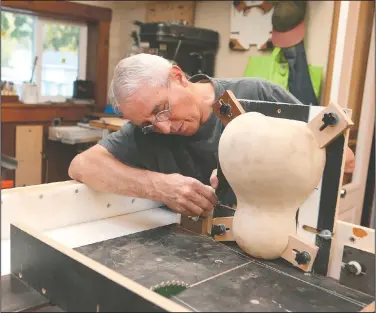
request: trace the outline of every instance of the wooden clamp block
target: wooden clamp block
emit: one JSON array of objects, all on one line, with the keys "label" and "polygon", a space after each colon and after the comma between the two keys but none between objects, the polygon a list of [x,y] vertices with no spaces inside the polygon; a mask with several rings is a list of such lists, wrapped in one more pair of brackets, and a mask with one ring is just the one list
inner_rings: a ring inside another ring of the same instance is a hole
[{"label": "wooden clamp block", "polygon": [[182,214],[180,222],[181,227],[198,234],[207,235],[208,233],[208,227],[207,225],[210,220],[208,217],[201,217],[195,216],[196,217],[188,216],[183,216]]},{"label": "wooden clamp block", "polygon": [[236,117],[244,113],[245,113],[245,111],[233,93],[229,90],[226,90],[218,99],[213,105],[213,109],[219,119],[220,119],[224,126],[225,126],[232,120]]},{"label": "wooden clamp block", "polygon": [[314,263],[318,251],[318,247],[304,242],[300,239],[295,236],[289,236],[288,246],[287,247],[281,256],[284,259],[290,263],[306,272],[310,272]]},{"label": "wooden clamp block", "polygon": [[308,126],[316,138],[319,144],[320,148],[324,148],[349,128],[353,126],[354,124],[351,119],[346,112],[346,110],[338,105],[333,103],[331,103],[312,120],[308,124]]},{"label": "wooden clamp block", "polygon": [[224,226],[225,230],[225,232],[223,234],[219,235],[214,235],[214,240],[219,241],[235,241],[232,231],[232,225],[233,217],[220,217],[218,218],[213,218],[212,222],[212,226],[213,228],[217,227],[215,226],[220,227],[219,225]]}]

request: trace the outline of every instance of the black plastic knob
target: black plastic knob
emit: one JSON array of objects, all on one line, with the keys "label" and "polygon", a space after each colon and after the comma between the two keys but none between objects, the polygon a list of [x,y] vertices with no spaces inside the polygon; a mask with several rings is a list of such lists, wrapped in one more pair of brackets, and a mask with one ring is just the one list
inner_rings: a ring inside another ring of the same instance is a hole
[{"label": "black plastic knob", "polygon": [[296,254],[295,261],[300,265],[307,264],[311,261],[311,257],[309,253],[305,251],[304,251]]},{"label": "black plastic knob", "polygon": [[219,109],[221,115],[230,115],[231,111],[231,106],[229,104],[223,103],[222,103]]},{"label": "black plastic knob", "polygon": [[320,131],[324,130],[327,126],[333,126],[337,124],[338,123],[338,119],[336,115],[335,114],[328,112],[330,113],[325,113],[322,119],[322,121],[324,124],[320,127]]},{"label": "black plastic knob", "polygon": [[226,226],[223,224],[215,224],[217,225],[213,225],[212,230],[212,236],[218,235],[222,235],[226,233]]}]

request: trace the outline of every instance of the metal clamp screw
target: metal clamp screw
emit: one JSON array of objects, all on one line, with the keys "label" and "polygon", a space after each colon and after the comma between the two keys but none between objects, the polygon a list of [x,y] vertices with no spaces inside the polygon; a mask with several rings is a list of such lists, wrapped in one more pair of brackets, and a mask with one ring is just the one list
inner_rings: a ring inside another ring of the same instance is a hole
[{"label": "metal clamp screw", "polygon": [[331,231],[327,230],[322,230],[321,232],[317,234],[320,237],[326,240],[328,240],[332,238],[332,236],[333,236]]}]

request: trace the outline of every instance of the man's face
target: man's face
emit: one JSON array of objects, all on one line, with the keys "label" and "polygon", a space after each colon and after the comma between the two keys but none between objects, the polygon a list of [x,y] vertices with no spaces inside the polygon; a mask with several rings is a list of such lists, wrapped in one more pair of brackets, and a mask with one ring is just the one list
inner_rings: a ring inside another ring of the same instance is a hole
[{"label": "man's face", "polygon": [[[202,114],[200,110],[200,105],[198,97],[193,94],[189,87],[188,82],[183,72],[179,68],[175,67],[171,71],[169,87],[154,86],[141,88],[134,94],[127,104],[121,105],[121,110],[125,119],[129,120],[140,127],[153,124],[154,122],[153,132],[189,136],[195,134],[198,130],[201,124]],[[155,122],[156,117],[159,112],[169,109],[169,113],[163,114],[165,118],[161,121]]]}]

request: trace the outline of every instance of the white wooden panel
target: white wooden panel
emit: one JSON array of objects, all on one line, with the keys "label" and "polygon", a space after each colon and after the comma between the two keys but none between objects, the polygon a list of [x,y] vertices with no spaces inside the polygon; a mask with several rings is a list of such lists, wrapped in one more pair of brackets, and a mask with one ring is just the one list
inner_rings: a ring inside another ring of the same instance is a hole
[{"label": "white wooden panel", "polygon": [[339,212],[338,217],[337,219],[341,221],[347,222],[350,223],[353,221],[354,210],[350,209],[348,210],[343,212]]},{"label": "white wooden panel", "polygon": [[88,222],[111,217],[154,208],[161,206],[161,204],[145,199],[136,198],[98,192],[82,184],[75,181],[62,182],[2,190],[1,235],[1,239],[10,239],[10,222],[19,222],[29,226],[38,231],[44,231],[76,224]]},{"label": "white wooden panel", "polygon": [[334,238],[332,239],[330,259],[329,262],[328,276],[334,279],[339,279],[340,275],[343,251],[345,245],[373,253],[375,253],[375,230],[370,228],[363,227],[342,221],[337,221],[335,227],[335,231]]},{"label": "white wooden panel", "polygon": [[[315,228],[317,228],[318,219],[320,207],[320,200],[322,188],[322,180],[321,180],[316,188],[307,199],[300,207],[299,210],[297,230],[297,236],[303,240],[310,244],[316,244],[316,235],[303,229],[303,226],[306,225]],[[317,106],[311,106],[308,121],[309,122],[315,118],[325,107]]]},{"label": "white wooden panel", "polygon": [[372,145],[372,135],[375,124],[375,78],[374,74],[375,62],[375,25],[374,23],[371,39],[363,96],[361,111],[360,122],[358,130],[355,157],[355,167],[351,182],[343,187],[346,191],[346,196],[340,200],[340,210],[343,211],[351,210],[353,211],[351,223],[360,224],[363,210],[363,204],[370,158],[370,156]]},{"label": "white wooden panel", "polygon": [[[172,224],[177,222],[177,214],[160,208],[156,208],[147,210],[110,218],[51,230],[43,232],[44,234],[69,248],[75,248],[94,243],[119,237],[162,226]],[[10,273],[10,239],[1,241],[1,275],[6,275]]]}]

